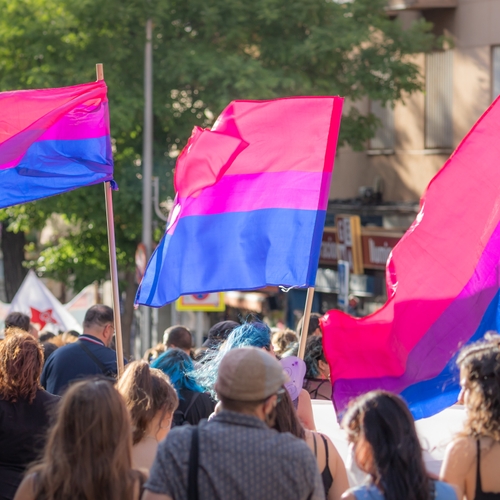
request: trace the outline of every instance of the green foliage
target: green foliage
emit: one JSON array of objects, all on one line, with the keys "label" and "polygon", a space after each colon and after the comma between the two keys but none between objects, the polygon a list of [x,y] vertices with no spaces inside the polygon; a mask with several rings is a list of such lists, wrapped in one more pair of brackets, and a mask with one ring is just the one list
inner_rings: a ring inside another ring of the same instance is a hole
[{"label": "green foliage", "polygon": [[[407,31],[384,13],[385,0],[356,0],[349,2],[325,0],[167,0],[0,0],[0,90],[72,85],[95,79],[95,62],[103,62],[109,92],[112,133],[115,149],[115,177],[121,189],[114,197],[119,265],[121,269],[132,269],[135,248],[141,237],[141,172],[140,161],[142,148],[144,27],[148,16],[154,19],[154,97],[155,171],[160,177],[163,198],[173,194],[172,175],[173,159],[187,139],[194,125],[209,126],[224,107],[233,99],[264,99],[296,95],[343,95],[355,102],[365,97],[385,102],[401,99],[404,94],[420,89],[421,83],[417,66],[411,62],[411,55],[430,49],[435,41],[426,22],[419,22]],[[93,186],[54,198],[3,211],[0,218],[8,219],[13,230],[40,228],[52,212],[62,213],[76,229],[53,246],[44,249],[37,265],[39,269],[63,281],[76,276],[78,287],[105,276],[107,264],[104,203],[102,186]],[[373,116],[362,116],[354,110],[344,119],[340,141],[359,149],[374,132],[377,124]]]}]

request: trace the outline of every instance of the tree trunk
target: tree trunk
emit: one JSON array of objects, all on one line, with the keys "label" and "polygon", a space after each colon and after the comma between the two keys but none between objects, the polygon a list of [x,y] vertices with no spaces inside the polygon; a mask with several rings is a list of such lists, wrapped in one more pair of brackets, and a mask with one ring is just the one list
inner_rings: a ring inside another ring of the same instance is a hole
[{"label": "tree trunk", "polygon": [[24,232],[21,231],[17,233],[6,231],[7,223],[1,223],[1,248],[3,256],[4,274],[6,298],[7,302],[11,302],[22,283],[27,273],[26,268],[22,266],[25,259],[25,252],[24,248],[26,243]]},{"label": "tree trunk", "polygon": [[125,277],[127,283],[125,292],[126,294],[122,319],[122,327],[123,343],[124,355],[126,359],[129,359],[131,352],[131,331],[134,315],[134,301],[137,289],[135,270],[128,270]]}]

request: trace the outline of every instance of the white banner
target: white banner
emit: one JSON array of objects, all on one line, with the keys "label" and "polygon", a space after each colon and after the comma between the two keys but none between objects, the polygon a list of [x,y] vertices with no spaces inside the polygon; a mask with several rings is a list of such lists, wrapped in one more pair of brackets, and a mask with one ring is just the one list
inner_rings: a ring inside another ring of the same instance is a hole
[{"label": "white banner", "polygon": [[75,330],[81,333],[83,328],[72,315],[65,308],[36,275],[34,271],[30,270],[10,305],[8,313],[16,311],[24,313],[31,317],[31,322],[41,330],[45,329],[57,333],[60,331]]}]

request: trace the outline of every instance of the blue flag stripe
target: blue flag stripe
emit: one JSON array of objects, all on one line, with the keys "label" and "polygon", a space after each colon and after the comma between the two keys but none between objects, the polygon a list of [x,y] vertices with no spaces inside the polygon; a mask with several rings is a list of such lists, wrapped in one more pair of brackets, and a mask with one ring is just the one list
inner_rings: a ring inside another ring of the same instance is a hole
[{"label": "blue flag stripe", "polygon": [[176,299],[181,295],[203,292],[256,289],[267,285],[314,286],[326,211],[283,209],[264,209],[247,212],[235,212],[209,215],[184,217],[179,220],[173,236],[166,235],[152,257],[136,298],[136,303],[158,307]]},{"label": "blue flag stripe", "polygon": [[99,137],[100,138],[72,140],[51,140],[35,142],[29,148],[24,156],[16,167],[0,170],[0,208],[11,206],[58,194],[87,185],[112,180],[113,170],[113,163],[109,136]]}]

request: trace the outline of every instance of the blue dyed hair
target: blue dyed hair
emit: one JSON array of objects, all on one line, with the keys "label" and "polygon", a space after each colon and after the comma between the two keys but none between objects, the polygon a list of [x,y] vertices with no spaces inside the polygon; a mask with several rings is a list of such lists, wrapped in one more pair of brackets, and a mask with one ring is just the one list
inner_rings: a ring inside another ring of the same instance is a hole
[{"label": "blue dyed hair", "polygon": [[225,342],[220,346],[218,350],[208,351],[203,360],[203,365],[193,373],[198,384],[203,387],[205,391],[210,392],[213,397],[216,397],[214,386],[217,378],[219,365],[222,359],[227,352],[232,349],[249,346],[259,348],[271,349],[271,330],[265,323],[259,322],[254,322],[250,323],[245,323],[232,331]]},{"label": "blue dyed hair", "polygon": [[195,370],[194,364],[190,357],[184,352],[182,350],[175,348],[171,348],[154,360],[151,365],[152,368],[156,368],[164,372],[169,377],[172,384],[178,392],[179,398],[181,398],[179,391],[185,389],[197,392],[204,392],[202,387],[197,383],[193,377],[194,370]]}]

